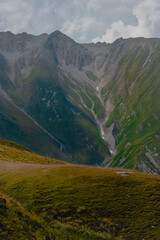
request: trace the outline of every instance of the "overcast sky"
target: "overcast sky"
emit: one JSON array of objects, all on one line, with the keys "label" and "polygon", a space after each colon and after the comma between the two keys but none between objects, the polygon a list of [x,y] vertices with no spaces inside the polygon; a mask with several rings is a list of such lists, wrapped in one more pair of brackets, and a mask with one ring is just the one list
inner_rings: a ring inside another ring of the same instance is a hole
[{"label": "overcast sky", "polygon": [[50,33],[56,30],[59,30],[72,38],[78,42],[95,42],[99,41],[104,42],[112,42],[118,38],[123,37],[123,38],[136,37],[160,37],[160,0],[0,0],[0,32],[5,31],[10,31],[14,33],[26,32],[38,35],[42,33]]}]

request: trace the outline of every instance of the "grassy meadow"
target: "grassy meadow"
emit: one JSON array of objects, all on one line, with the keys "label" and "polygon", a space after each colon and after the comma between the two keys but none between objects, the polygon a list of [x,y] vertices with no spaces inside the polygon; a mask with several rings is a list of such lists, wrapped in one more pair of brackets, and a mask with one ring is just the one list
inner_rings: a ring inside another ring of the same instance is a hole
[{"label": "grassy meadow", "polygon": [[[116,240],[159,239],[160,233],[160,177],[129,170],[113,169],[63,164],[44,164],[40,157],[35,154],[23,149],[18,150],[18,146],[10,145],[12,144],[7,142],[0,145],[1,150],[9,154],[6,160],[1,154],[0,169],[0,239],[14,240],[17,239],[29,240],[34,239],[41,240],[64,240],[73,239],[98,240],[105,239]],[[26,158],[21,158],[22,151],[28,155],[28,164]],[[14,151],[17,151],[17,160]]]}]

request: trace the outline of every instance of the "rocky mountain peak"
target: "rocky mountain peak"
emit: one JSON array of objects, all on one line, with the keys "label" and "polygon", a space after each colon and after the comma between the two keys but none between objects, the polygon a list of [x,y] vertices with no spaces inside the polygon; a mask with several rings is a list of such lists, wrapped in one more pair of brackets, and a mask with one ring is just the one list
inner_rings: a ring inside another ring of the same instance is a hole
[{"label": "rocky mountain peak", "polygon": [[90,51],[81,44],[76,43],[76,42],[64,34],[59,31],[55,31],[49,35],[44,44],[44,47],[54,53],[54,58],[58,59],[57,62],[62,63],[62,62],[66,64],[67,65],[72,65],[80,70],[86,65],[90,64],[93,60],[93,57]]}]

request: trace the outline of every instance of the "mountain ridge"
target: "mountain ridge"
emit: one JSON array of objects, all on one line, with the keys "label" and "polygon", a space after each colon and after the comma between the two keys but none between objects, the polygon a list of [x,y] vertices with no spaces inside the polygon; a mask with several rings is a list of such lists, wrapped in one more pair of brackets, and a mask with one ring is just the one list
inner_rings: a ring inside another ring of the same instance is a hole
[{"label": "mountain ridge", "polygon": [[[40,142],[43,144],[44,133],[43,128],[50,139],[54,147],[51,155],[65,160],[69,158],[69,161],[93,164],[102,164],[138,169],[152,173],[159,173],[159,158],[152,155],[159,154],[159,149],[155,140],[151,136],[158,126],[159,117],[158,110],[158,64],[160,40],[140,38],[132,39],[119,39],[111,44],[102,43],[90,44],[79,44],[62,33],[58,31],[50,34],[43,34],[39,36],[26,35],[26,33],[16,35],[8,34],[16,39],[13,44],[11,39],[8,47],[9,51],[14,49],[11,54],[5,53],[0,44],[0,53],[3,64],[0,70],[1,97],[5,102],[8,95],[10,100],[15,105],[31,117],[29,121],[33,119],[42,128],[40,130],[42,138]],[[143,144],[137,153],[131,152],[135,147],[135,140],[140,142],[142,137],[138,135],[136,140],[134,135],[130,136],[132,132],[132,124],[130,127],[131,131],[127,130],[126,137],[122,133],[123,128],[128,129],[126,122],[133,113],[132,121],[138,133],[141,124],[145,126],[147,120],[145,116],[148,114],[151,123],[152,111],[147,112],[146,107],[148,102],[157,104],[153,113],[157,119],[150,128],[150,138],[156,147],[155,154],[147,145],[151,140],[142,140],[149,142]],[[144,111],[140,111],[137,100],[143,94],[140,92],[147,92],[146,87],[150,84],[152,91],[157,89],[157,93],[151,98],[145,94],[145,100]],[[149,74],[154,76],[155,81],[151,81],[152,77],[148,78],[145,76],[147,71],[153,71]],[[56,142],[48,135],[50,134],[60,143],[59,147]],[[38,150],[38,146],[34,148],[34,142],[30,148]],[[156,67],[151,67],[156,60]],[[0,39],[2,34],[6,35],[9,33],[0,33]],[[16,140],[12,134],[11,140]],[[5,112],[2,108],[2,116]],[[5,137],[6,133],[4,133],[1,137]],[[141,82],[143,88],[138,84]],[[124,120],[122,114],[126,116]],[[151,150],[146,151],[146,147]],[[139,161],[137,156],[141,156]],[[55,155],[55,148],[57,152]],[[146,85],[142,82],[145,81]]]}]

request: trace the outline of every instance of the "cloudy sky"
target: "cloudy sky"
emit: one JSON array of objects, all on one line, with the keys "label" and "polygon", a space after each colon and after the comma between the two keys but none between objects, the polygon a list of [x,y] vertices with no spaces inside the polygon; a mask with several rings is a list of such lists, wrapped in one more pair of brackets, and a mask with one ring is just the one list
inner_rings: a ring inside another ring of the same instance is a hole
[{"label": "cloudy sky", "polygon": [[123,37],[123,38],[136,37],[160,37],[160,0],[0,0],[0,32],[5,31],[10,31],[14,33],[26,32],[38,35],[45,32],[50,33],[56,30],[59,30],[66,34],[78,42],[95,42],[99,41],[104,42],[112,42],[118,38]]}]

